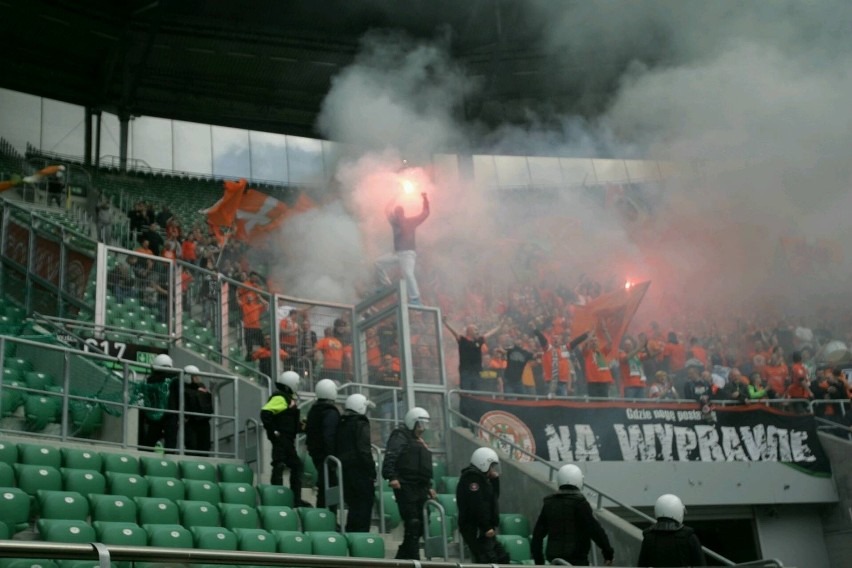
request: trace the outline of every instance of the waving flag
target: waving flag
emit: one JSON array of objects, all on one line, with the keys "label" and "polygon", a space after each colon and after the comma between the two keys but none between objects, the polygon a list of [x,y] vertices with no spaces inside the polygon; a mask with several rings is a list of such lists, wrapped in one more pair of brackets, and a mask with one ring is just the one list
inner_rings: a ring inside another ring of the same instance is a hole
[{"label": "waving flag", "polygon": [[[584,306],[578,306],[575,311],[572,327],[572,339],[586,332],[600,322],[604,324],[610,335],[613,349],[617,349],[651,282],[647,281],[604,294]],[[602,331],[598,325],[597,333],[601,342],[606,341]]]}]

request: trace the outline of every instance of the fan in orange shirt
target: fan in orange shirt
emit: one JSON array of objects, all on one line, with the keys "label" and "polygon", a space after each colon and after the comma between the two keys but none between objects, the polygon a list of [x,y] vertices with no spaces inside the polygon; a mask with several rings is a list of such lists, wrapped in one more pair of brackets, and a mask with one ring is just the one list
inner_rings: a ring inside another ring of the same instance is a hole
[{"label": "fan in orange shirt", "polygon": [[685,367],[686,363],[686,351],[683,345],[679,341],[676,333],[672,331],[668,335],[667,343],[665,344],[663,353],[664,357],[668,358],[669,373],[675,373]]},{"label": "fan in orange shirt", "polygon": [[317,342],[315,347],[315,351],[318,366],[321,366],[321,378],[327,378],[339,382],[343,381],[343,369],[344,351],[342,342],[334,336],[334,327],[326,327],[324,330],[324,337]]}]

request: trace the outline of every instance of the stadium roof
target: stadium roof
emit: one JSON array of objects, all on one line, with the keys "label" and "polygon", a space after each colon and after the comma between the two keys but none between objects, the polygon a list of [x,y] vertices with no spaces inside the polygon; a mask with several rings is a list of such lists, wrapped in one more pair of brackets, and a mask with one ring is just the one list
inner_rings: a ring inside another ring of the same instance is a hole
[{"label": "stadium roof", "polygon": [[0,56],[0,86],[118,114],[122,109],[127,113],[314,137],[316,117],[334,76],[354,59],[362,35],[371,30],[400,29],[414,38],[445,38],[454,58],[482,82],[480,93],[465,103],[465,118],[486,124],[522,120],[524,107],[546,112],[591,111],[587,88],[584,96],[573,74],[555,69],[540,44],[542,14],[529,9],[529,3],[509,0],[230,0],[0,0],[0,21],[4,21],[4,41]]}]

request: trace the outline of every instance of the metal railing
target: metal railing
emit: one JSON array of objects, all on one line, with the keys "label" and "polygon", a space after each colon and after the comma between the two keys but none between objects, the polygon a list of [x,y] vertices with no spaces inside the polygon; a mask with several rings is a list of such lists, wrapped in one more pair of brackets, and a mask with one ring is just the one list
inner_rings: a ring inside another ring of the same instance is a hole
[{"label": "metal railing", "polygon": [[[656,519],[596,488],[584,482],[584,490],[597,494],[596,503],[596,509],[603,509],[604,500],[624,509],[650,523],[655,523]],[[501,437],[501,443],[512,448],[512,454],[517,453],[525,456],[533,462],[542,464],[548,469],[548,481],[553,482],[559,467],[514,443]],[[446,400],[446,409],[448,420],[452,416],[471,427],[477,432],[485,432],[488,436],[500,437],[498,433],[486,429],[477,422],[470,419],[451,407],[451,395],[461,393],[460,391],[454,389],[449,391]],[[705,547],[701,547],[704,553],[726,566],[736,566],[735,562]],[[605,399],[611,401],[613,399]]]}]

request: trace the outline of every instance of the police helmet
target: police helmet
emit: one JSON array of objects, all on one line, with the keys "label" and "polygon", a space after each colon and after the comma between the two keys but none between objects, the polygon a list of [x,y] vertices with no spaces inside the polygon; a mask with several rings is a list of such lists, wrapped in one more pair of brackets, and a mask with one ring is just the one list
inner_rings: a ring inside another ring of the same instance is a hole
[{"label": "police helmet", "polygon": [[424,408],[418,407],[414,407],[405,414],[404,421],[405,426],[410,430],[414,430],[417,424],[419,423],[421,427],[425,429],[429,422],[430,417],[428,412]]},{"label": "police helmet", "polygon": [[480,447],[474,451],[471,457],[470,463],[483,473],[487,473],[493,466],[497,466],[499,469],[499,458],[497,454],[493,449],[486,447]]},{"label": "police helmet", "polygon": [[344,409],[353,411],[361,415],[365,415],[368,409],[374,405],[362,394],[356,394],[351,395],[346,399]]},{"label": "police helmet", "polygon": [[580,468],[573,464],[567,464],[560,468],[557,473],[557,483],[559,487],[566,485],[570,485],[582,490],[584,482],[584,475]]},{"label": "police helmet", "polygon": [[281,374],[277,382],[278,386],[286,386],[290,388],[293,392],[296,392],[299,386],[300,380],[299,374],[293,371],[286,371]]},{"label": "police helmet", "polygon": [[158,367],[166,367],[173,368],[173,360],[169,355],[165,354],[159,354],[154,358],[153,362],[153,366]]},{"label": "police helmet", "polygon": [[680,523],[684,520],[685,508],[680,498],[672,494],[663,494],[656,500],[654,512],[657,519],[665,517],[672,519]]},{"label": "police helmet", "polygon": [[322,379],[316,384],[315,391],[316,397],[319,399],[335,400],[337,397],[337,386],[333,380],[329,379]]}]

